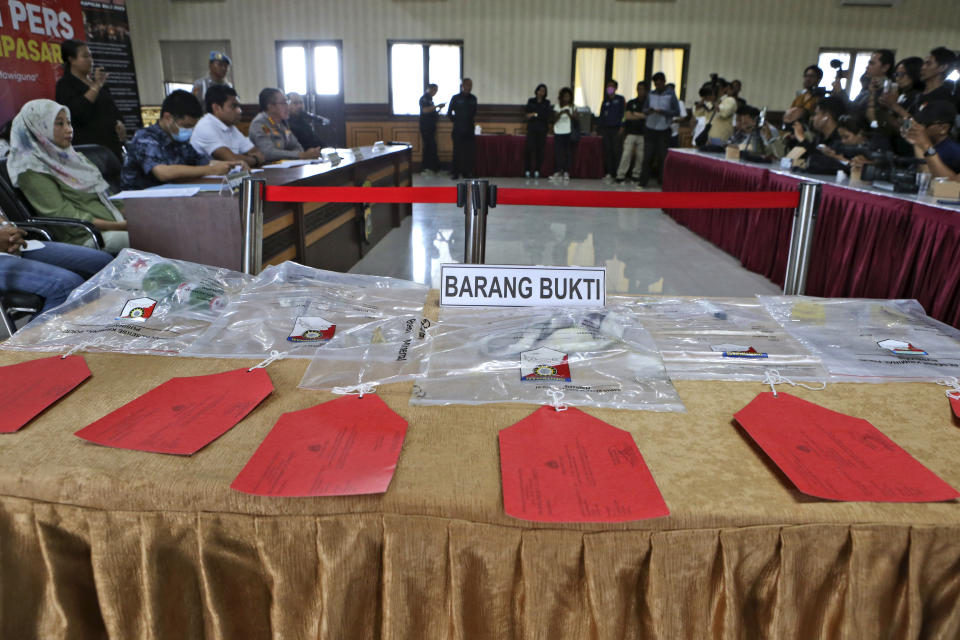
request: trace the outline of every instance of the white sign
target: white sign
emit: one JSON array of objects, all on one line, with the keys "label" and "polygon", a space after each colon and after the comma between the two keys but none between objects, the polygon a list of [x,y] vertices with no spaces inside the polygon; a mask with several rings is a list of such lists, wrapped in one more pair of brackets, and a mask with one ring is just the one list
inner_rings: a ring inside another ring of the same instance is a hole
[{"label": "white sign", "polygon": [[535,306],[602,307],[605,303],[605,269],[600,267],[547,267],[490,265],[444,264],[441,268],[440,305],[445,306]]}]

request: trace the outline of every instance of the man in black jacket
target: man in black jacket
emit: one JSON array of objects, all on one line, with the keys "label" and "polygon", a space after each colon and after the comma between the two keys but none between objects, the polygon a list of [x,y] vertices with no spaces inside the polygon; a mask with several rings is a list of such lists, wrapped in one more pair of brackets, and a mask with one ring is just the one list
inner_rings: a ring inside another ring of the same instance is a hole
[{"label": "man in black jacket", "polygon": [[439,170],[439,163],[436,140],[436,133],[438,113],[445,104],[435,105],[433,99],[438,90],[438,85],[430,83],[426,91],[419,101],[420,110],[419,119],[419,127],[422,143],[422,160],[421,167],[424,172],[435,172]]},{"label": "man in black jacket", "polygon": [[465,178],[472,178],[474,173],[475,153],[475,142],[474,123],[477,110],[477,99],[472,94],[472,79],[463,77],[461,84],[461,91],[450,100],[448,111],[448,116],[453,123],[452,137],[453,145],[453,164],[452,179],[459,179],[461,175]]}]

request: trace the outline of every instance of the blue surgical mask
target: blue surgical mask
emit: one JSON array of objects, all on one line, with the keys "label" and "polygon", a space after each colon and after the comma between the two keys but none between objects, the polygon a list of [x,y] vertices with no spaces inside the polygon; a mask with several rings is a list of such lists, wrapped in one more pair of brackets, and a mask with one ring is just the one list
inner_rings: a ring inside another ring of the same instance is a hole
[{"label": "blue surgical mask", "polygon": [[193,128],[180,127],[177,133],[173,137],[176,141],[181,142],[188,142],[192,134]]}]

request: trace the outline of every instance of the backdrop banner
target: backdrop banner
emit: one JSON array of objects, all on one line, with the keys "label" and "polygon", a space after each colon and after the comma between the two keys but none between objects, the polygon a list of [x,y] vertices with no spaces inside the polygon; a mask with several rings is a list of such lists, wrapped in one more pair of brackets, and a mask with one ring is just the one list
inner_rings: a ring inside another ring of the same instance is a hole
[{"label": "backdrop banner", "polygon": [[73,38],[83,40],[85,36],[80,4],[80,0],[36,0],[32,2],[11,0],[0,4],[0,125],[4,125],[11,120],[26,101],[39,98],[53,98],[55,84],[62,74],[61,41]]},{"label": "backdrop banner", "polygon": [[142,126],[139,95],[134,64],[127,12],[124,0],[104,1],[80,0],[88,46],[94,59],[95,66],[102,66],[110,75],[108,83],[111,95],[121,115],[122,120],[130,135]]}]

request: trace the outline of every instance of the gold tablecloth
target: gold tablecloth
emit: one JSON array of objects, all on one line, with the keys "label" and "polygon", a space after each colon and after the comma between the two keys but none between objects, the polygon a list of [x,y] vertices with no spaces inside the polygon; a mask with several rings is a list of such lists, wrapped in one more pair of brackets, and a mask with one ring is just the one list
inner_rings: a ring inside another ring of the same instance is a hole
[{"label": "gold tablecloth", "polygon": [[[93,446],[72,433],[173,376],[208,374],[255,362],[86,353],[93,377],[18,433],[0,436],[0,637],[7,639],[328,638],[553,638],[960,638],[960,504],[835,503],[809,498],[798,492],[737,427],[731,416],[765,388],[757,383],[676,382],[688,413],[585,410],[633,435],[672,513],[666,518],[619,524],[541,524],[516,520],[503,514],[496,433],[533,412],[530,405],[410,407],[410,382],[383,386],[379,395],[410,424],[393,483],[384,495],[312,499],[272,499],[237,493],[228,486],[282,413],[313,406],[334,396],[295,388],[308,362],[288,360],[267,367],[277,390],[238,426],[190,458]],[[831,409],[866,418],[953,486],[960,486],[960,424],[953,418],[942,388],[932,384],[834,385],[824,391],[788,390]],[[0,365],[48,355],[1,352]]]}]

